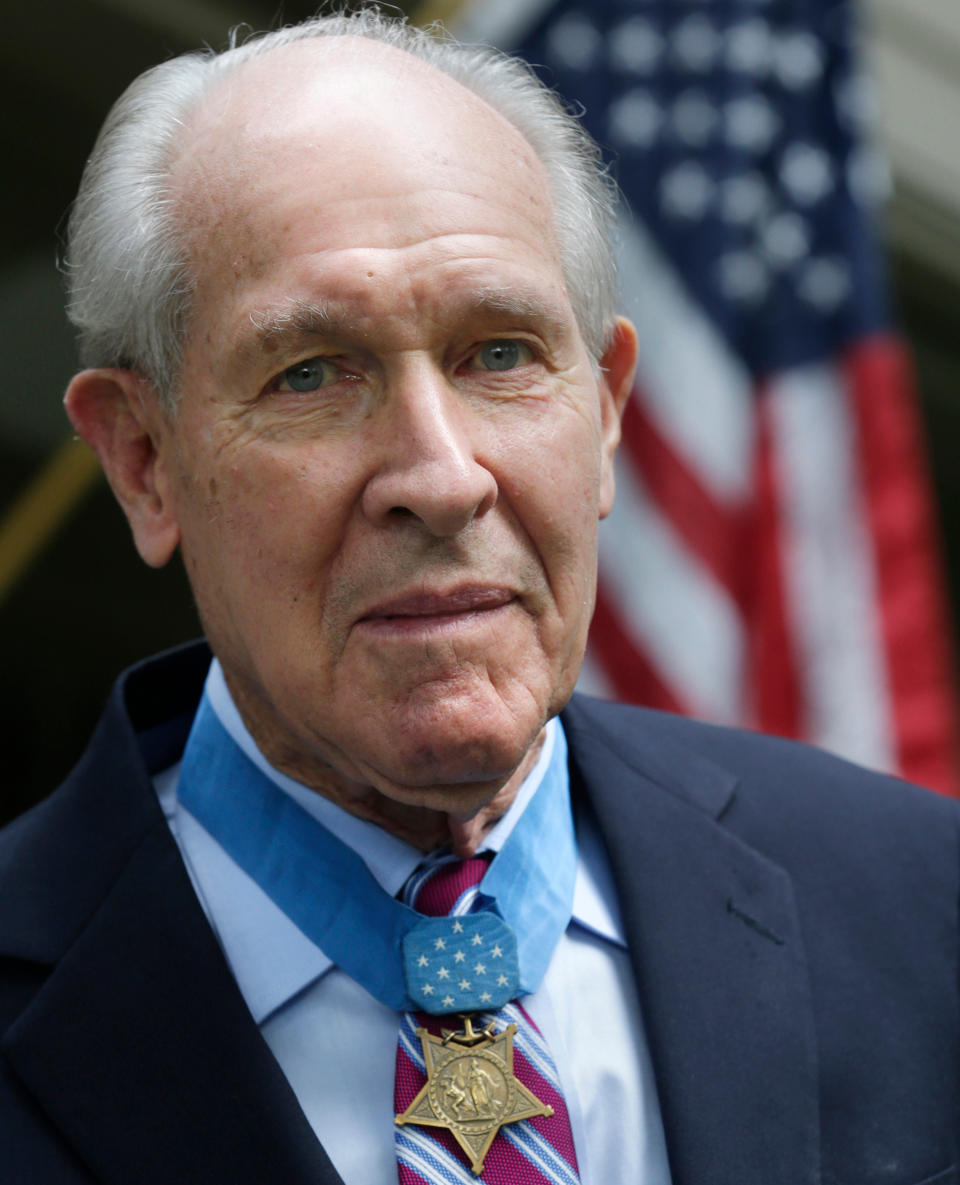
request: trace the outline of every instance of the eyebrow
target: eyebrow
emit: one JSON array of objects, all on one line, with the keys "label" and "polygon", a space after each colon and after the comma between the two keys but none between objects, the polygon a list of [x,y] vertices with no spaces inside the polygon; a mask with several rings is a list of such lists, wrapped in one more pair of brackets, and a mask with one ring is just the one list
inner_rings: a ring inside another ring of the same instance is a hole
[{"label": "eyebrow", "polygon": [[258,347],[262,351],[268,351],[286,342],[336,336],[342,329],[343,319],[336,316],[330,305],[296,302],[283,309],[252,310],[247,318],[254,330],[253,338],[245,337],[240,341],[240,349],[245,353]]},{"label": "eyebrow", "polygon": [[[282,346],[292,347],[299,342],[309,343],[322,339],[342,339],[350,333],[353,318],[343,306],[333,302],[314,303],[295,301],[284,307],[253,310],[247,316],[254,333],[244,336],[237,342],[237,351],[242,354],[272,352]],[[535,322],[545,325],[554,332],[561,332],[576,321],[571,314],[565,316],[564,311],[550,295],[506,286],[483,285],[453,300],[446,306],[455,310],[460,307],[460,318],[464,321],[487,314],[495,314],[521,324]]]},{"label": "eyebrow", "polygon": [[507,286],[485,286],[475,292],[471,305],[477,312],[492,311],[522,321],[530,321],[539,320],[560,326],[565,322],[562,309],[551,299],[538,292],[533,293]]}]

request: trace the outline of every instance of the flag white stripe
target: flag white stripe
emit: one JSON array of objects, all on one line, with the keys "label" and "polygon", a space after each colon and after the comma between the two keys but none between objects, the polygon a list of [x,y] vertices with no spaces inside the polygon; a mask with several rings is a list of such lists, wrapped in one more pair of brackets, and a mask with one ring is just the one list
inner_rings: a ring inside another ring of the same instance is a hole
[{"label": "flag white stripe", "polygon": [[633,319],[639,337],[638,376],[647,412],[680,455],[684,457],[719,501],[736,505],[749,497],[755,434],[754,384],[748,373],[695,302],[690,298],[672,267],[664,259],[642,224],[628,213],[621,213],[617,256],[624,312]]},{"label": "flag white stripe", "polygon": [[884,662],[871,545],[856,465],[855,430],[843,382],[834,367],[820,364],[794,369],[777,378],[771,388],[771,424],[781,481],[782,530],[787,570],[788,606],[804,684],[809,740],[844,756],[879,768],[894,768],[892,713]]},{"label": "flag white stripe", "polygon": [[719,722],[736,723],[742,719],[742,682],[747,638],[741,616],[727,591],[681,542],[650,501],[634,468],[622,456],[617,463],[617,497],[612,512],[600,529],[600,570],[606,593],[613,598],[627,632],[695,715],[702,715]]},{"label": "flag white stripe", "polygon": [[578,678],[576,689],[580,693],[604,699],[612,699],[616,697],[616,691],[611,681],[603,668],[588,649],[585,655]]}]

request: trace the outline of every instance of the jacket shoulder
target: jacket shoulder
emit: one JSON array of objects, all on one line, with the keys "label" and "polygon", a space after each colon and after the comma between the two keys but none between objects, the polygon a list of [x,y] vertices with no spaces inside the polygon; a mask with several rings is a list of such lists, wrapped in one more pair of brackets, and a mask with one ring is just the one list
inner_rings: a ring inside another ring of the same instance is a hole
[{"label": "jacket shoulder", "polygon": [[152,658],[124,672],[115,684],[89,746],[66,780],[47,798],[0,831],[0,952],[43,962],[53,961],[80,928],[115,880],[139,842],[153,828],[165,824],[150,777],[178,759],[190,725],[210,657],[205,645],[193,645]]},{"label": "jacket shoulder", "polygon": [[577,695],[563,716],[574,754],[605,747],[645,779],[712,814],[740,838],[788,864],[797,851],[806,850],[826,861],[835,858],[846,869],[887,861],[889,869],[928,866],[934,853],[955,871],[960,814],[960,803],[889,775],[866,769],[809,745],[739,729],[727,728],[638,707],[601,701]]}]

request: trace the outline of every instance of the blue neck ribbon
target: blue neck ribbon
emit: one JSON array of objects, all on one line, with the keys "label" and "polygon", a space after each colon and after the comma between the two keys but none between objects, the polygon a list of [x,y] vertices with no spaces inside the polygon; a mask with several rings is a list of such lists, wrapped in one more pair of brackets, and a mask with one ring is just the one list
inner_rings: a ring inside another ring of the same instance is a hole
[{"label": "blue neck ribbon", "polygon": [[[466,918],[426,918],[384,891],[357,852],[334,836],[249,760],[221,723],[204,693],[180,765],[178,799],[237,864],[317,947],[382,1003],[397,1011],[417,1009],[438,1013],[491,1009],[538,988],[558,941],[570,922],[577,862],[577,849],[570,800],[563,728],[556,728],[553,754],[541,782],[479,886],[487,908]],[[454,961],[461,946],[466,954]]]}]

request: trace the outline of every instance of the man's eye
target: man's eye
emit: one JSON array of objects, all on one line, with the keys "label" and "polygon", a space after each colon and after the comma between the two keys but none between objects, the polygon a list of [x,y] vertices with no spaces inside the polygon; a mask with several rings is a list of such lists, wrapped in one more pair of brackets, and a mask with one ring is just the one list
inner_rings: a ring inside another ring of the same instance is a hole
[{"label": "man's eye", "polygon": [[529,346],[520,341],[505,339],[485,343],[470,358],[470,369],[490,371],[507,371],[532,361],[534,353]]},{"label": "man's eye", "polygon": [[278,383],[278,389],[299,392],[312,392],[335,383],[340,377],[339,369],[328,359],[323,357],[313,357],[298,363],[286,369]]}]

